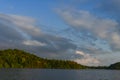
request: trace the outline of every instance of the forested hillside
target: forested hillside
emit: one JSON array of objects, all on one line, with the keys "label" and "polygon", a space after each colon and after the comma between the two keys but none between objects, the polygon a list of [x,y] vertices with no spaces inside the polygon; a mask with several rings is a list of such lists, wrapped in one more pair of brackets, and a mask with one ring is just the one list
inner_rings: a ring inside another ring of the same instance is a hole
[{"label": "forested hillside", "polygon": [[43,68],[58,69],[84,69],[88,67],[75,63],[77,62],[70,61],[56,60],[52,59],[54,60],[51,60],[42,58],[35,56],[37,55],[31,54],[29,53],[21,50],[13,49],[15,50],[9,49],[7,50],[1,50],[0,53],[0,68]]},{"label": "forested hillside", "polygon": [[116,62],[118,63],[111,64],[108,68],[109,69],[115,69],[120,70],[120,62]]}]

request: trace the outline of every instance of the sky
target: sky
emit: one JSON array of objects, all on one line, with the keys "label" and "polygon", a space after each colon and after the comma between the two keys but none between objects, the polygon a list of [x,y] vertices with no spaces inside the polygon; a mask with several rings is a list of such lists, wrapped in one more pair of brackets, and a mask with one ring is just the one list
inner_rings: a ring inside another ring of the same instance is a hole
[{"label": "sky", "polygon": [[19,49],[27,51],[35,54],[41,57],[45,58],[54,59],[71,60],[76,62],[80,64],[91,66],[100,66],[109,65],[113,63],[118,62],[120,61],[120,7],[120,1],[118,0],[64,0],[16,0],[18,1],[12,0],[0,0],[0,49],[10,49],[8,48],[16,49],[14,48]]}]

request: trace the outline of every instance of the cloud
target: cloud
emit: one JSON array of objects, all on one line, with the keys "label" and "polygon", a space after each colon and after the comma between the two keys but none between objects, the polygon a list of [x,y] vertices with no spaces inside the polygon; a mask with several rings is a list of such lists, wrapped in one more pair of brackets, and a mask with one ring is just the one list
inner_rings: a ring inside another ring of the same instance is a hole
[{"label": "cloud", "polygon": [[39,27],[36,26],[35,21],[36,23],[35,19],[28,17],[24,16],[12,15],[8,15],[10,16],[6,19],[12,21],[13,26],[14,25],[17,25],[17,28],[15,27],[19,32],[21,29],[22,32],[21,33],[25,32],[27,34],[33,35],[33,36],[37,35],[41,35],[39,34],[41,33]]},{"label": "cloud", "polygon": [[26,40],[28,41],[23,41],[24,46],[25,45],[32,46],[45,46],[47,44],[43,43],[39,42],[40,41],[32,40]]},{"label": "cloud", "polygon": [[[102,18],[92,14],[88,11],[80,10],[58,10],[58,13],[61,17],[69,26],[77,31],[82,32],[80,33],[84,36],[86,36],[85,34],[87,34],[87,35],[90,34],[99,40],[101,40],[101,42],[104,42],[105,40],[105,44],[108,44],[113,51],[115,50],[119,50],[120,44],[119,45],[120,40],[119,27],[119,22],[118,22],[114,19]],[[89,40],[90,38],[88,38],[89,42],[88,40],[89,44],[91,41]],[[97,44],[95,42],[97,41],[94,41],[95,45]],[[82,33],[86,33],[84,34]],[[92,38],[94,37],[90,37]]]},{"label": "cloud", "polygon": [[76,51],[76,55],[77,54],[84,57],[80,58],[76,58],[74,61],[81,64],[86,65],[93,66],[91,65],[98,66],[100,63],[101,62],[97,59],[91,56],[89,55],[91,54],[87,54],[81,51]]},{"label": "cloud", "polygon": [[74,10],[70,11],[64,10],[60,11],[58,11],[58,12],[67,24],[76,29],[82,30],[86,30],[92,32],[93,34],[97,34],[99,37],[104,38],[110,33],[110,32],[115,30],[115,28],[118,24],[115,20],[107,19],[103,19],[91,14],[90,12],[81,10],[80,11]]},{"label": "cloud", "polygon": [[30,52],[33,52],[40,56],[44,57],[48,57],[51,58],[49,57],[55,58],[55,55],[60,58],[62,58],[61,55],[66,54],[63,56],[67,56],[69,54],[69,50],[75,50],[77,46],[74,44],[73,44],[71,40],[58,36],[52,35],[45,33],[42,31],[41,31],[40,27],[36,26],[36,20],[32,18],[24,16],[15,15],[5,14],[0,14],[0,45],[1,43],[0,47],[1,49],[10,48],[17,48],[26,50]]}]

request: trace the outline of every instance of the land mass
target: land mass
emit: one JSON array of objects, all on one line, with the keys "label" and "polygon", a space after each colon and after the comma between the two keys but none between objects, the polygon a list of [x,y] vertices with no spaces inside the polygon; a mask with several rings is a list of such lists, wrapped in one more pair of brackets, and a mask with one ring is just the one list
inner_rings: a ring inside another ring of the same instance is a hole
[{"label": "land mass", "polygon": [[53,69],[120,69],[120,62],[113,64],[109,66],[101,66],[95,67],[85,66],[77,63],[73,61],[63,60],[47,59],[39,57],[35,55],[21,50],[15,49],[9,49],[5,50],[0,50],[0,68],[38,68]]}]

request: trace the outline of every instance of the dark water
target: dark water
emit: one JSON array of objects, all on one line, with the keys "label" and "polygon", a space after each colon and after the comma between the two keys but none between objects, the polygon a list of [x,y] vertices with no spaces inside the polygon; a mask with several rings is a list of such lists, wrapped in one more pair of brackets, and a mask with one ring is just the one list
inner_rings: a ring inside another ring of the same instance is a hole
[{"label": "dark water", "polygon": [[51,69],[53,70],[49,69],[0,69],[0,80],[120,80],[120,71],[114,70],[59,70]]}]

